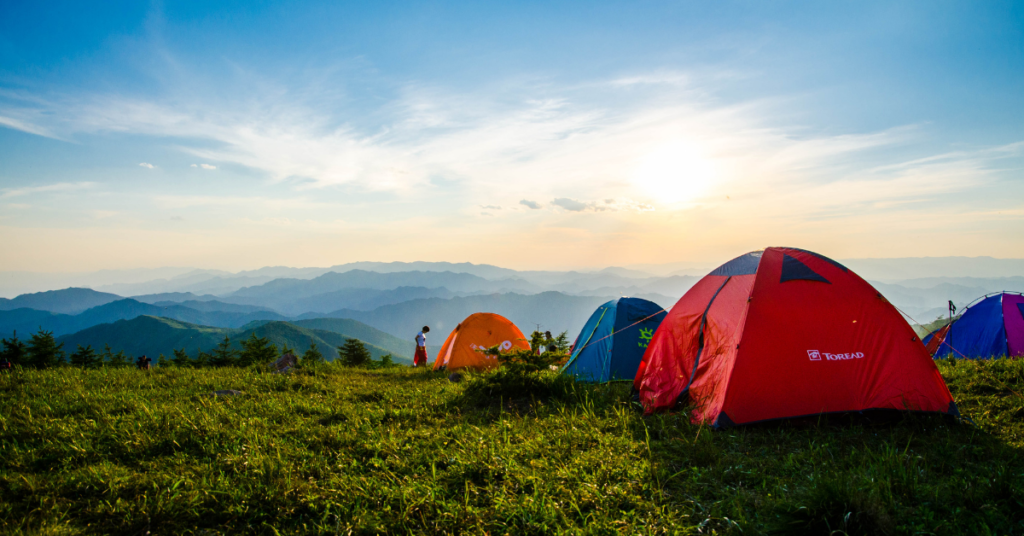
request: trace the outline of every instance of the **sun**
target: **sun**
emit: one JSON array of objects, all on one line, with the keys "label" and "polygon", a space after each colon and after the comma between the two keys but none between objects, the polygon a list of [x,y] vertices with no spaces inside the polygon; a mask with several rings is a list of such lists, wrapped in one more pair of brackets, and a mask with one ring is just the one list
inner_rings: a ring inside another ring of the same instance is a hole
[{"label": "sun", "polygon": [[692,143],[680,142],[672,142],[658,147],[641,158],[633,172],[632,183],[637,187],[655,199],[664,203],[678,203],[695,200],[713,181],[718,173],[714,162],[700,153]]}]

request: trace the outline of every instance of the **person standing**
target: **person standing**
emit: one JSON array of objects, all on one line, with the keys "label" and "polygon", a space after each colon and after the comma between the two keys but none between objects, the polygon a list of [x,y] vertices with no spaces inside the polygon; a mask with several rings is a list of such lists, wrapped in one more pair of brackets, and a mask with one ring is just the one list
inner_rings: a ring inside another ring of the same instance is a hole
[{"label": "person standing", "polygon": [[416,347],[413,365],[414,367],[425,366],[427,361],[426,346],[426,335],[430,330],[429,326],[424,326],[421,331],[416,336]]}]

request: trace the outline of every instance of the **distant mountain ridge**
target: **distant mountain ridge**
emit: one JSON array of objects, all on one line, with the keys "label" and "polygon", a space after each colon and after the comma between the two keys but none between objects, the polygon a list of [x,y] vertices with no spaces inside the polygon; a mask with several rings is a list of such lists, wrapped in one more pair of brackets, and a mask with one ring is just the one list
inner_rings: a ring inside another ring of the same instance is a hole
[{"label": "distant mountain ridge", "polygon": [[40,328],[58,335],[73,333],[93,326],[146,315],[173,319],[194,324],[230,328],[239,327],[254,320],[288,320],[284,316],[272,311],[262,310],[251,312],[240,312],[202,311],[179,305],[160,306],[142,303],[131,299],[122,299],[83,311],[76,315],[57,314],[25,308],[8,311],[0,311],[0,333],[6,335],[16,330],[23,333],[35,333]]},{"label": "distant mountain ridge", "polygon": [[[171,359],[175,349],[184,349],[189,356],[194,358],[200,350],[209,352],[228,336],[236,350],[241,348],[241,342],[254,334],[258,337],[266,337],[282,351],[286,346],[301,356],[314,342],[327,361],[338,358],[337,347],[344,345],[348,339],[358,337],[328,330],[312,329],[285,322],[273,321],[242,329],[222,328],[198,325],[167,318],[140,316],[133,319],[98,325],[75,333],[58,337],[58,343],[63,343],[69,353],[79,346],[91,346],[96,350],[101,350],[108,344],[114,352],[122,351],[131,356],[147,355],[155,360],[159,354]],[[390,353],[401,363],[411,363],[410,355],[383,348],[373,343],[377,330],[364,326],[359,328],[371,341],[360,339],[370,352],[372,357],[379,360],[382,355]],[[389,336],[380,332],[381,339],[389,343]]]},{"label": "distant mountain ridge", "polygon": [[456,325],[471,314],[478,312],[488,312],[500,314],[513,322],[527,335],[539,326],[541,330],[549,330],[556,334],[566,330],[570,338],[574,338],[595,309],[610,298],[605,297],[573,296],[557,292],[545,292],[540,294],[524,295],[514,293],[458,297],[447,300],[436,298],[414,300],[380,307],[371,311],[340,310],[321,316],[353,319],[401,338],[412,338],[423,325],[429,325],[432,331],[427,340],[433,342],[435,337],[441,342]]},{"label": "distant mountain ridge", "polygon": [[101,292],[86,288],[73,288],[20,295],[13,299],[0,298],[0,310],[11,310],[25,308],[64,314],[77,314],[91,308],[103,305],[122,299],[119,295]]},{"label": "distant mountain ridge", "polygon": [[258,286],[242,288],[228,295],[231,298],[240,298],[269,297],[286,295],[292,299],[304,298],[345,289],[365,289],[390,290],[401,287],[444,288],[451,291],[462,292],[488,291],[493,292],[524,291],[535,291],[537,287],[521,279],[503,279],[495,281],[482,278],[471,274],[450,272],[405,272],[381,273],[362,270],[351,270],[344,272],[330,272],[309,280],[301,279],[277,279]]}]

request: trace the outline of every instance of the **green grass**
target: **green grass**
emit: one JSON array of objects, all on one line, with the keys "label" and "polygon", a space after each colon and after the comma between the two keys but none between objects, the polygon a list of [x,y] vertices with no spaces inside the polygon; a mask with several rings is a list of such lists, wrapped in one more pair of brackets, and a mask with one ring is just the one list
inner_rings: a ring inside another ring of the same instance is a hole
[{"label": "green grass", "polygon": [[[497,402],[481,399],[488,379],[471,375],[462,383],[449,383],[444,375],[418,370],[359,371],[330,366],[289,376],[244,369],[169,370],[21,371],[0,376],[0,528],[3,533],[60,534],[286,534],[298,533],[627,534],[1019,534],[1024,531],[1024,361],[939,363],[963,412],[974,419],[975,425],[951,423],[940,417],[899,417],[892,422],[828,420],[749,427],[717,432],[687,423],[678,413],[642,418],[629,401],[627,386],[583,386],[546,377],[549,386],[543,397],[503,390]],[[238,389],[244,396],[212,398],[203,395],[219,389]]]}]

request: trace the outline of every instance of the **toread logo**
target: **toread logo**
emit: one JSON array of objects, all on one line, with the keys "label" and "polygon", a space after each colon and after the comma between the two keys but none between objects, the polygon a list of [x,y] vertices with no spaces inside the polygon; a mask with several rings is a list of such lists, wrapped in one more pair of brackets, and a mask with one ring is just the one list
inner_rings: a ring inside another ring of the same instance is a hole
[{"label": "toread logo", "polygon": [[815,361],[820,361],[824,356],[824,360],[829,361],[834,361],[855,359],[859,359],[863,358],[865,354],[861,352],[841,353],[835,354],[824,352],[820,352],[817,350],[807,350],[808,355],[810,360]]}]

